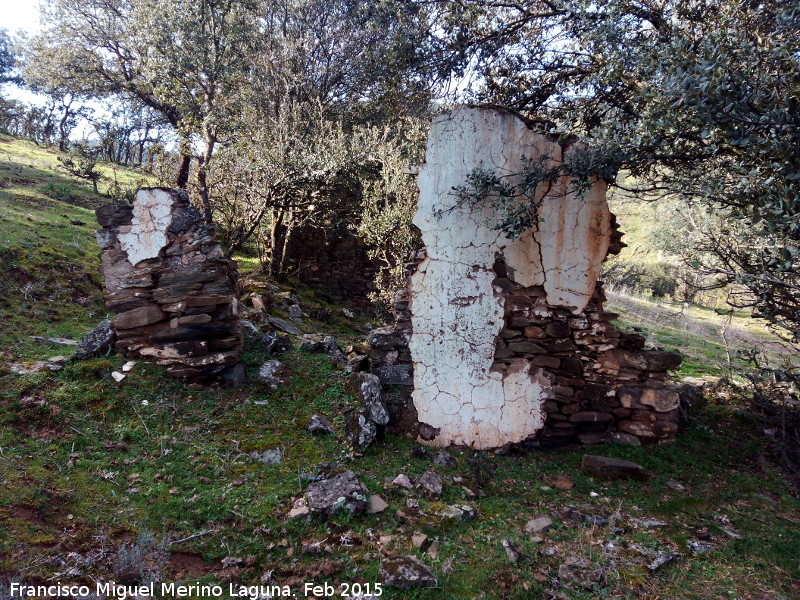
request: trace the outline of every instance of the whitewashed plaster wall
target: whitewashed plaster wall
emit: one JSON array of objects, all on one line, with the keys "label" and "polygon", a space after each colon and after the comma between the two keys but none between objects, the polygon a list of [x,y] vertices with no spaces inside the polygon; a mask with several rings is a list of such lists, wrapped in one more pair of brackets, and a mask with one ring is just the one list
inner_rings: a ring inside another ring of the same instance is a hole
[{"label": "whitewashed plaster wall", "polygon": [[[492,369],[496,337],[503,327],[504,298],[500,288],[493,288],[495,257],[503,256],[509,268],[509,277],[523,286],[543,285],[550,307],[565,307],[579,315],[591,297],[610,242],[610,214],[605,199],[605,184],[599,181],[582,197],[570,192],[566,176],[540,199],[541,221],[536,230],[513,241],[491,227],[497,220],[490,207],[475,208],[459,203],[452,188],[464,185],[475,167],[502,174],[520,173],[524,160],[547,155],[551,161],[562,161],[562,147],[549,137],[530,130],[520,118],[493,110],[461,107],[434,120],[429,136],[425,162],[418,179],[420,194],[414,221],[421,231],[428,255],[410,280],[413,333],[409,344],[415,372],[413,398],[419,421],[440,430],[430,444],[442,446],[461,444],[487,449],[525,440],[544,426],[543,404],[551,386],[549,374],[517,358],[505,373]],[[542,306],[542,315],[548,314],[549,307]]]},{"label": "whitewashed plaster wall", "polygon": [[168,244],[167,231],[172,221],[172,214],[173,198],[166,190],[156,189],[141,189],[137,193],[133,206],[133,215],[130,226],[123,226],[119,228],[118,238],[122,248],[127,255],[130,263],[135,266],[141,261],[159,256],[160,250]]}]

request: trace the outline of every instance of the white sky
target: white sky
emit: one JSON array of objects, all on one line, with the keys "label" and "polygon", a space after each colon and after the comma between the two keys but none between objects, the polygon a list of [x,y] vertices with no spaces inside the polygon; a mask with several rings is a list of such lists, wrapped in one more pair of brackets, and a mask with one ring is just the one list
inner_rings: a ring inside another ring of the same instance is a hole
[{"label": "white sky", "polygon": [[39,31],[39,4],[38,0],[0,0],[0,28],[6,28],[9,34],[13,34],[21,29],[26,31],[31,34]]}]

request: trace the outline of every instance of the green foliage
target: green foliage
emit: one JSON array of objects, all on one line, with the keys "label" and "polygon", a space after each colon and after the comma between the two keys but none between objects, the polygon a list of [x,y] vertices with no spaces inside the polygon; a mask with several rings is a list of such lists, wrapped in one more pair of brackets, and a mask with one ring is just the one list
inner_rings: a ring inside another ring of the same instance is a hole
[{"label": "green foliage", "polygon": [[515,185],[507,179],[514,176],[501,176],[480,168],[474,169],[468,176],[466,185],[455,188],[459,202],[475,207],[488,202],[498,216],[497,222],[489,224],[495,229],[505,232],[513,240],[539,223],[536,192],[537,185],[548,182],[550,178],[536,164],[529,167],[522,175],[523,183]]},{"label": "green foliage", "polygon": [[[400,113],[418,113],[426,110],[432,81],[419,75],[426,63],[424,42],[428,25],[423,11],[404,2],[359,3],[346,0],[313,0],[272,2],[229,0],[206,2],[154,0],[130,2],[98,0],[52,0],[44,12],[45,30],[27,43],[24,62],[27,80],[51,87],[101,97],[112,95],[146,106],[161,115],[179,137],[180,162],[174,185],[187,188],[190,162],[196,158],[195,181],[191,188],[209,220],[221,194],[228,192],[211,171],[219,144],[238,154],[250,143],[244,159],[253,158],[253,141],[268,144],[258,149],[269,155],[272,143],[289,127],[299,128],[293,137],[301,143],[297,146],[289,145],[283,160],[306,151],[309,128],[320,127],[319,139],[324,141],[325,121],[344,124],[346,128],[370,120],[380,121]],[[248,222],[243,233],[248,239],[252,232]],[[200,141],[200,151],[193,151],[194,140]],[[277,119],[278,132],[271,131]],[[238,196],[225,199],[237,203]]]},{"label": "green foliage", "polygon": [[41,193],[53,199],[63,202],[72,202],[76,196],[76,191],[74,187],[67,183],[49,181],[40,188]]},{"label": "green foliage", "polygon": [[664,262],[657,263],[630,261],[614,261],[603,270],[603,279],[606,285],[629,289],[637,293],[660,298],[677,298],[679,270],[677,265]]},{"label": "green foliage", "polygon": [[271,275],[283,274],[288,243],[295,230],[305,226],[326,227],[333,232],[353,221],[362,193],[362,181],[373,175],[379,167],[369,154],[370,144],[362,132],[348,133],[340,122],[318,118],[314,124],[303,121],[303,115],[300,111],[281,112],[275,118],[265,118],[249,137],[222,149],[211,167],[210,177],[214,182],[213,206],[230,252],[244,246],[255,234],[261,249],[267,249],[266,261]]},{"label": "green foliage", "polygon": [[538,204],[549,189],[562,179],[569,181],[568,191],[581,197],[599,179],[613,181],[616,177],[619,166],[613,154],[606,154],[595,149],[580,146],[570,148],[564,161],[553,165],[551,157],[545,154],[536,159],[522,157],[524,166],[519,173],[499,174],[478,167],[468,175],[466,184],[454,189],[459,201],[474,207],[488,203],[497,217],[497,221],[489,224],[495,229],[503,232],[512,240],[539,225]]},{"label": "green foliage", "polygon": [[409,167],[422,164],[427,125],[418,119],[404,118],[397,126],[384,128],[383,132],[375,130],[369,154],[380,164],[379,176],[366,181],[356,233],[368,244],[370,258],[380,261],[381,266],[376,278],[378,292],[371,294],[371,299],[378,307],[389,308],[395,292],[405,288],[405,264],[411,255],[421,244],[419,232],[412,222],[418,193],[415,178],[409,174]]}]

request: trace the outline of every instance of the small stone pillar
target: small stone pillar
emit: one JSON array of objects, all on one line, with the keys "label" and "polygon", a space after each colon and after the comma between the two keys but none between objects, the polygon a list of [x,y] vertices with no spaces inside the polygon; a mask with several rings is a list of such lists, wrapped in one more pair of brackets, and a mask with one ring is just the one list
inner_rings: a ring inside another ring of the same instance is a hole
[{"label": "small stone pillar", "polygon": [[97,232],[106,306],[113,313],[112,324],[117,336],[116,349],[128,358],[148,358],[165,367],[168,374],[198,382],[221,380],[229,384],[239,384],[243,375],[243,368],[239,360],[243,339],[238,313],[237,275],[235,262],[227,258],[215,238],[213,225],[205,224],[199,211],[191,205],[186,192],[164,188],[142,188],[137,192],[133,205],[106,205],[96,211],[98,222],[103,229]]}]

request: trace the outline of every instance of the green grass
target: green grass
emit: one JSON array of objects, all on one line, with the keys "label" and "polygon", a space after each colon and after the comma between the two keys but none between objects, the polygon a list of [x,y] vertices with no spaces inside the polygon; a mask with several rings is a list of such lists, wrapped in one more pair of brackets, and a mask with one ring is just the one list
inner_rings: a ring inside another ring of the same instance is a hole
[{"label": "green grass", "polygon": [[[445,503],[469,503],[480,507],[480,518],[472,523],[447,524],[435,519],[418,527],[406,525],[393,516],[408,498],[385,482],[402,471],[413,478],[431,466],[429,459],[412,458],[412,441],[390,436],[357,461],[347,457],[338,438],[315,438],[305,432],[304,425],[315,411],[327,415],[341,431],[343,410],[354,401],[326,357],[293,351],[285,358],[291,377],[286,387],[273,392],[254,385],[232,392],[197,390],[163,379],[159,369],[141,363],[122,385],[115,384],[108,373],[123,362],[119,358],[74,364],[60,373],[25,378],[6,376],[0,398],[0,480],[7,482],[0,494],[0,574],[28,579],[53,575],[47,557],[63,556],[66,551],[88,554],[98,543],[112,549],[144,530],[175,541],[206,531],[212,532],[169,548],[201,556],[212,580],[224,572],[223,559],[237,557],[248,563],[236,572],[241,581],[255,581],[272,568],[285,579],[307,571],[324,560],[336,561],[342,569],[318,580],[372,580],[379,564],[378,534],[394,535],[391,551],[414,554],[409,539],[417,528],[438,541],[438,559],[422,556],[441,575],[441,589],[406,594],[387,592],[389,598],[472,598],[484,589],[488,598],[526,597],[522,584],[538,590],[536,577],[550,579],[568,554],[587,555],[615,576],[618,591],[636,577],[618,574],[602,551],[603,542],[625,540],[682,553],[683,557],[654,577],[644,577],[637,588],[657,590],[666,597],[704,598],[734,590],[736,598],[755,597],[757,589],[767,589],[777,598],[792,598],[800,577],[795,551],[800,544],[800,505],[783,472],[773,466],[757,467],[758,456],[770,449],[724,406],[712,404],[696,417],[675,445],[646,448],[601,446],[591,452],[636,461],[654,475],[647,483],[596,481],[580,473],[581,451],[489,456],[498,468],[479,501],[467,501],[462,488],[449,480],[440,503],[420,499],[421,508],[433,513]],[[308,523],[287,521],[284,516],[304,486],[298,477],[324,461],[355,470],[362,482],[389,502],[391,508],[383,514]],[[536,544],[521,532],[526,521],[538,513],[554,515],[570,504],[601,515],[617,515],[623,531],[561,521]],[[712,529],[716,547],[709,555],[693,556],[684,544],[702,528]],[[280,466],[266,466],[248,457],[250,451],[281,446],[286,457]],[[509,537],[530,560],[516,566],[509,564],[498,541]],[[664,519],[669,527],[644,532],[631,530],[628,516]],[[458,476],[475,488],[465,456],[458,454],[458,466],[439,470],[447,477]],[[570,474],[577,484],[571,491],[540,490],[557,474]],[[742,540],[730,539],[715,526],[714,514],[726,514]],[[321,556],[302,555],[302,545],[327,540],[332,548]],[[108,578],[108,566],[99,561],[84,573]],[[673,492],[664,485],[672,477],[686,485],[686,492]],[[558,548],[555,557],[536,556],[542,545]],[[164,578],[179,574],[170,563],[161,566]],[[250,352],[250,366],[255,368],[257,355]],[[342,544],[342,535],[352,539],[352,545]]]},{"label": "green grass", "polygon": [[[0,135],[0,302],[0,315],[4,325],[0,334],[4,349],[0,355],[8,355],[10,349],[18,359],[28,359],[41,354],[43,349],[29,340],[31,335],[77,336],[94,326],[103,313],[97,262],[98,248],[93,235],[97,226],[93,208],[108,200],[95,195],[88,186],[58,171],[55,151],[38,147],[33,143]],[[53,189],[70,190],[68,199],[60,200],[49,197],[44,193]],[[50,354],[59,354],[58,349],[51,349]]]},{"label": "green grass", "polygon": [[[109,375],[125,361],[113,356],[68,364],[62,371],[23,377],[2,370],[6,361],[39,359],[62,351],[32,343],[30,335],[78,336],[105,315],[100,295],[91,206],[104,200],[53,169],[55,153],[7,137],[0,139],[0,180],[13,183],[0,189],[0,279],[5,291],[0,296],[0,526],[0,584],[15,580],[42,582],[62,572],[79,583],[119,578],[123,558],[135,547],[145,552],[138,564],[167,581],[232,581],[256,585],[266,573],[300,593],[303,581],[374,583],[383,553],[414,554],[431,566],[439,578],[438,590],[386,591],[383,597],[400,599],[539,598],[559,594],[565,598],[796,598],[800,593],[800,506],[796,481],[779,466],[772,443],[726,399],[712,398],[691,420],[674,444],[643,448],[603,445],[590,452],[636,461],[652,473],[648,482],[601,482],[580,473],[583,449],[485,456],[497,469],[477,500],[468,500],[462,485],[478,491],[466,455],[453,451],[459,462],[453,468],[436,468],[446,479],[443,497],[435,502],[412,495],[432,518],[412,526],[395,516],[409,501],[409,494],[386,483],[402,472],[413,478],[433,466],[429,458],[415,458],[413,440],[390,435],[360,458],[349,458],[340,435],[318,438],[304,430],[308,419],[318,411],[342,431],[345,410],[354,404],[346,378],[325,357],[293,350],[284,356],[287,383],[273,391],[258,384],[252,376],[265,358],[253,342],[247,345],[244,357],[250,379],[238,390],[207,390],[167,379],[160,368],[141,361],[120,385]],[[323,463],[354,471],[370,492],[379,493],[391,506],[385,513],[305,522],[287,520],[286,514],[307,484],[299,475],[314,472]],[[624,300],[625,324],[636,326],[652,320],[654,340],[686,354],[685,373],[719,373],[720,347],[707,332],[715,315],[692,307],[693,330],[654,316],[659,308]],[[352,321],[314,289],[292,284],[283,286],[312,317],[322,308],[332,315],[326,322],[304,321],[303,329],[335,334],[344,343],[362,340],[363,317]],[[605,573],[605,587],[593,590],[560,586],[557,569],[569,555],[584,556]],[[682,556],[653,575],[648,575],[626,543],[667,549]],[[448,523],[434,516],[445,504],[466,503],[479,508],[479,518],[469,523]],[[538,543],[522,531],[526,521],[542,513],[556,520]],[[49,180],[80,190],[80,200],[58,201],[39,192]],[[607,527],[571,522],[563,511],[569,506],[613,520]],[[439,545],[436,557],[413,550],[410,538],[419,529]],[[281,447],[285,460],[270,467],[251,458],[249,452]],[[713,551],[695,556],[685,545],[705,531],[712,536]],[[499,541],[508,537],[524,555],[520,564],[510,564]],[[253,264],[243,265],[248,290],[266,289]],[[641,530],[630,518],[661,518],[666,528]],[[551,486],[556,475],[571,475],[576,486],[567,492]],[[726,515],[741,540],[725,535],[714,515]],[[668,479],[680,480],[686,491],[668,489]],[[394,536],[387,547],[377,544],[381,535]],[[319,555],[302,550],[319,542]],[[610,542],[622,548],[615,555],[608,552]],[[83,220],[87,226],[68,226],[69,220]]]}]

